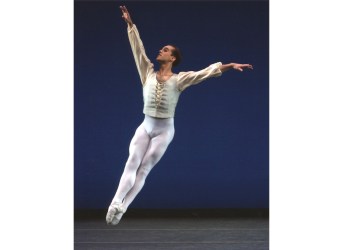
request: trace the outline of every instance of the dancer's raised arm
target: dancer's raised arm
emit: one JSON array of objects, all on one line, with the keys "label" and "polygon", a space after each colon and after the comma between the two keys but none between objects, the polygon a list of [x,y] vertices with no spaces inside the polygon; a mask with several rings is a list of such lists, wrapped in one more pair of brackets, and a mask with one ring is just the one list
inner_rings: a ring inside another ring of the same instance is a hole
[{"label": "dancer's raised arm", "polygon": [[135,60],[136,66],[143,86],[145,84],[147,76],[151,73],[153,72],[153,68],[154,66],[149,59],[146,54],[143,44],[136,26],[132,21],[131,16],[126,7],[127,6],[120,6],[120,8],[122,12],[122,18],[124,19],[128,26],[128,35],[132,51]]}]

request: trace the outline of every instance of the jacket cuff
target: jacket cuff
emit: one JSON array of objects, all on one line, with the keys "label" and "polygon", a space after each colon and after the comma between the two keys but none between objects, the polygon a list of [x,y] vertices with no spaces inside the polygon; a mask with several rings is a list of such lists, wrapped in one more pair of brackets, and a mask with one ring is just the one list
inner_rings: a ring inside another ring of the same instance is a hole
[{"label": "jacket cuff", "polygon": [[136,26],[134,23],[133,25],[130,29],[128,24],[127,29],[128,32],[132,32],[136,27]]}]

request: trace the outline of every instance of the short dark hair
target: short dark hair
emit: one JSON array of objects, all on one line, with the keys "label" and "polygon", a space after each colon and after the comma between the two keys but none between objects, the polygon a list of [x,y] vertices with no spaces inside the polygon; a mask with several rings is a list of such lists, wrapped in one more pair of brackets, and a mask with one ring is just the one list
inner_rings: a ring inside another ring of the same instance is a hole
[{"label": "short dark hair", "polygon": [[172,54],[170,54],[176,58],[177,59],[173,62],[172,66],[175,67],[180,64],[181,60],[182,60],[182,56],[180,50],[177,46],[173,45],[169,45],[173,47]]}]

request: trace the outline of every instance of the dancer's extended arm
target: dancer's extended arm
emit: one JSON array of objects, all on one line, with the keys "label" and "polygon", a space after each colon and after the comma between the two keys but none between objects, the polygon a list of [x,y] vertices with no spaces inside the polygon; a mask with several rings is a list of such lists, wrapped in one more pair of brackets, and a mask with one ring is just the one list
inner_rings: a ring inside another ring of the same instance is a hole
[{"label": "dancer's extended arm", "polygon": [[132,51],[140,78],[143,85],[144,85],[148,74],[152,73],[154,65],[151,62],[147,56],[141,39],[138,31],[131,18],[130,14],[125,6],[120,6],[120,8],[123,14],[122,17],[124,19],[128,26],[128,35]]},{"label": "dancer's extended arm", "polygon": [[217,62],[217,63],[212,64],[206,68],[198,71],[196,71],[180,72],[178,78],[178,89],[181,91],[192,85],[198,84],[208,78],[221,76],[222,73],[232,69],[240,71],[243,71],[243,69],[253,69],[252,65],[248,64],[231,63],[227,64],[222,64],[221,62]]}]

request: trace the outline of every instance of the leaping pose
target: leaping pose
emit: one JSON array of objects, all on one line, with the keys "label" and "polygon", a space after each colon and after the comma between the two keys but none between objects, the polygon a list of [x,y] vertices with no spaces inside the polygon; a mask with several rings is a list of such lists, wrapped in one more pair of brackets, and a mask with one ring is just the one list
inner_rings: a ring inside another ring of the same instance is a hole
[{"label": "leaping pose", "polygon": [[143,88],[143,95],[144,105],[143,112],[145,116],[144,120],[136,130],[129,147],[129,155],[115,195],[109,207],[106,217],[107,224],[115,225],[118,224],[123,215],[144,185],[147,176],[153,168],[160,160],[174,136],[174,118],[175,110],[180,94],[188,87],[199,83],[209,78],[220,76],[222,73],[232,69],[239,71],[246,69],[253,69],[252,65],[235,63],[223,64],[219,62],[212,64],[206,68],[199,71],[193,71],[173,73],[172,68],[178,65],[181,60],[180,50],[175,45],[167,45],[160,49],[156,60],[159,64],[159,70],[155,71],[154,66],[147,56],[137,28],[133,23],[130,14],[125,6],[120,6],[122,13],[122,17],[127,24],[127,31],[132,51]]}]

